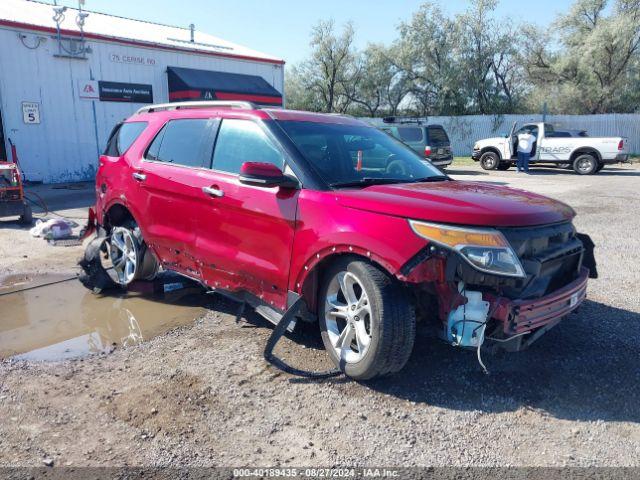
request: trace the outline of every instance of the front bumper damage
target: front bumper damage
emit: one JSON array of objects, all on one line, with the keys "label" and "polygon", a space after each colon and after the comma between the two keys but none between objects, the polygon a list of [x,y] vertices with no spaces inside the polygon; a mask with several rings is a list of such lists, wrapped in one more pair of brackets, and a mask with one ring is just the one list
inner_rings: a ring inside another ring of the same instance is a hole
[{"label": "front bumper damage", "polygon": [[516,300],[485,294],[484,299],[490,302],[493,313],[492,318],[502,324],[505,336],[517,335],[533,331],[555,322],[577,309],[580,304],[586,299],[586,290],[590,271],[582,266],[578,278],[564,287],[550,294],[540,298],[528,300]]},{"label": "front bumper damage", "polygon": [[467,348],[502,348],[513,352],[526,348],[579,307],[586,298],[588,278],[598,278],[594,252],[594,244],[588,236],[576,233],[570,224],[547,227],[536,227],[527,232],[521,229],[508,233],[527,272],[527,279],[510,279],[479,272],[460,259],[456,253],[431,246],[420,252],[404,266],[399,279],[414,286],[415,297],[420,317],[432,317],[439,326],[440,336],[452,345]]}]

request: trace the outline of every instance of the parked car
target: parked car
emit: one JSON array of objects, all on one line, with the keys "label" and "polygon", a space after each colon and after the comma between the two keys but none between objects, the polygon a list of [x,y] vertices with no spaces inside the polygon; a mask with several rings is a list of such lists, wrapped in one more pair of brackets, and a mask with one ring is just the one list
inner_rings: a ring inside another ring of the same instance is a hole
[{"label": "parked car", "polygon": [[486,170],[506,170],[516,161],[517,153],[517,136],[525,130],[530,130],[536,138],[531,154],[530,164],[554,164],[560,166],[570,165],[576,173],[584,175],[598,173],[605,165],[629,161],[629,156],[626,137],[589,137],[579,133],[575,134],[570,131],[566,131],[569,135],[563,134],[557,135],[553,125],[546,123],[535,123],[523,125],[520,129],[516,130],[518,124],[514,123],[511,132],[507,136],[478,140],[473,147],[472,159],[480,162],[481,167]]},{"label": "parked car", "polygon": [[424,124],[423,120],[403,117],[386,117],[383,119],[384,125],[381,129],[390,134],[407,145],[435,165],[442,169],[450,165],[453,161],[453,156],[449,138],[443,126],[436,124]]},{"label": "parked car", "polygon": [[291,305],[302,298],[306,307],[297,321],[317,322],[330,359],[351,378],[367,379],[401,370],[413,349],[417,321],[430,323],[452,345],[479,349],[486,341],[515,351],[526,347],[580,305],[585,298],[589,269],[595,268],[591,241],[577,234],[572,222],[575,213],[569,206],[539,195],[480,182],[453,181],[401,142],[362,121],[349,117],[256,107],[248,102],[200,102],[147,106],[114,129],[96,175],[97,203],[90,213],[117,281],[124,288],[140,279],[152,279],[161,267],[199,281],[205,288],[246,301],[273,323],[279,321]]}]

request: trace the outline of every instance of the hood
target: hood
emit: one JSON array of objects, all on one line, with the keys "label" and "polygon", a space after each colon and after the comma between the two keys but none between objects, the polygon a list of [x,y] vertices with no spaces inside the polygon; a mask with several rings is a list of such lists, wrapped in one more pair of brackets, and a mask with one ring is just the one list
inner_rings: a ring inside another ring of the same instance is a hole
[{"label": "hood", "polygon": [[505,142],[507,139],[504,137],[491,137],[493,138],[488,138],[479,140],[475,142],[475,145],[477,145],[481,147],[489,145],[492,146],[496,146],[500,144]]},{"label": "hood", "polygon": [[340,190],[335,192],[338,203],[346,207],[412,219],[453,224],[481,226],[506,227],[529,226],[556,223],[571,220],[575,215],[574,210],[565,204],[549,198],[526,191],[484,183],[460,181],[445,181],[441,182],[383,185],[372,186],[356,190]]}]

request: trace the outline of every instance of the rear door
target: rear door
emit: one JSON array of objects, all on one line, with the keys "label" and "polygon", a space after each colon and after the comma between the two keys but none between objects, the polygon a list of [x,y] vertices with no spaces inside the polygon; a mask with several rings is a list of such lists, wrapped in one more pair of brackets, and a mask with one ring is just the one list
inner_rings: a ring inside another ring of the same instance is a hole
[{"label": "rear door", "polygon": [[201,269],[192,254],[193,246],[196,241],[196,228],[200,203],[206,200],[200,190],[194,187],[199,175],[208,170],[211,162],[215,132],[219,120],[208,118],[182,118],[168,121],[152,141],[137,169],[133,173],[135,181],[139,183],[143,199],[144,210],[142,219],[145,226],[143,230],[146,239],[160,257],[165,267],[196,278],[201,278]]},{"label": "rear door", "polygon": [[285,154],[263,124],[256,121],[238,118],[225,118],[221,122],[216,139],[212,170],[205,171],[195,179],[201,195],[198,205],[197,221],[195,225],[196,238],[194,254],[202,265],[203,277],[210,286],[230,290],[247,290],[267,303],[282,310],[286,309],[288,278],[295,226],[297,202],[299,190],[250,186],[240,183],[238,176],[243,163],[249,161],[272,163],[281,169],[285,168]]}]

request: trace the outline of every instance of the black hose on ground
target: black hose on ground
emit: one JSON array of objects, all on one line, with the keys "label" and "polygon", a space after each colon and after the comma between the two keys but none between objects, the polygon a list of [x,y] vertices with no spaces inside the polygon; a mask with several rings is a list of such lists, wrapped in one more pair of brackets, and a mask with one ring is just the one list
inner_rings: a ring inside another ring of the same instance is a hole
[{"label": "black hose on ground", "polygon": [[285,333],[289,325],[294,318],[300,311],[304,303],[304,299],[300,296],[285,313],[274,329],[265,346],[264,353],[265,360],[284,372],[297,376],[308,378],[321,379],[334,377],[343,374],[341,370],[337,368],[331,370],[316,372],[302,370],[291,366],[273,354],[275,346]]}]

